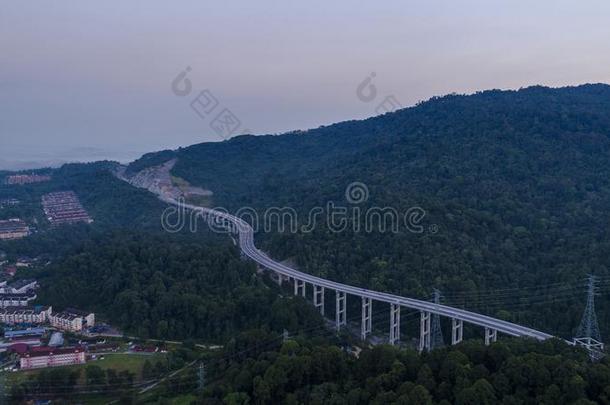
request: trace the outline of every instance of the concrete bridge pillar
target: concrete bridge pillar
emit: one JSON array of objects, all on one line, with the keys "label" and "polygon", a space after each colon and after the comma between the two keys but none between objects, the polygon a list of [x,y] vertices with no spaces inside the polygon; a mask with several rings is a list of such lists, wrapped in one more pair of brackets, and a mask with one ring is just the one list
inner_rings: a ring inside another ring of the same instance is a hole
[{"label": "concrete bridge pillar", "polygon": [[498,341],[497,340],[497,330],[485,327],[485,345],[490,345],[490,343]]},{"label": "concrete bridge pillar", "polygon": [[454,345],[460,343],[463,339],[463,321],[458,319],[453,318],[452,321],[452,333],[451,344]]},{"label": "concrete bridge pillar", "polygon": [[336,327],[337,331],[341,328],[339,327],[346,325],[347,321],[346,314],[346,292],[336,291]]},{"label": "concrete bridge pillar", "polygon": [[306,286],[305,281],[300,280],[295,278],[294,281],[294,294],[296,295],[300,295],[305,298],[306,292]]},{"label": "concrete bridge pillar", "polygon": [[362,311],[361,334],[361,339],[364,341],[369,333],[371,333],[372,329],[372,299],[370,298],[362,297]]},{"label": "concrete bridge pillar", "polygon": [[400,305],[396,304],[391,304],[390,313],[390,334],[389,343],[392,345],[396,344],[400,339]]},{"label": "concrete bridge pillar", "polygon": [[315,285],[313,285],[313,301],[314,305],[320,312],[323,317],[324,315],[324,287]]},{"label": "concrete bridge pillar", "polygon": [[420,317],[420,334],[419,347],[419,351],[428,350],[430,349],[431,335],[431,316],[430,312],[422,311]]}]

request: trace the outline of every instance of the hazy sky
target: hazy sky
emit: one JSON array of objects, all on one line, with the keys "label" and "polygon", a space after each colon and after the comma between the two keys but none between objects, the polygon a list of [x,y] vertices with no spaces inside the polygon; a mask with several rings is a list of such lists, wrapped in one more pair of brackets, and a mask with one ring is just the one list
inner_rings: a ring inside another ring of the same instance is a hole
[{"label": "hazy sky", "polygon": [[[241,123],[237,132],[275,133],[375,115],[378,104],[392,94],[404,107],[435,95],[495,88],[516,88],[537,84],[558,86],[610,81],[610,3],[606,1],[510,0],[410,1],[202,1],[51,1],[45,2],[0,0],[0,168],[14,166],[14,161],[69,160],[110,158],[126,160],[147,151],[221,139],[209,125],[217,114],[228,108]],[[200,117],[189,105],[205,88],[218,101],[216,108]],[[184,97],[175,95],[170,84],[188,65],[192,91]],[[373,72],[377,96],[367,103],[356,96],[357,86]]]}]

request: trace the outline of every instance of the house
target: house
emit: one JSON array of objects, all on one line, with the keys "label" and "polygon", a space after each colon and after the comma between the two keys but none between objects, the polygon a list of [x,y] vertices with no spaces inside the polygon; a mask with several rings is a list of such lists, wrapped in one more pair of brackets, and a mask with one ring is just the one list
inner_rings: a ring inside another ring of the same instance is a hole
[{"label": "house", "polygon": [[78,364],[83,364],[86,362],[85,353],[85,349],[81,347],[77,347],[55,348],[45,346],[41,347],[33,347],[21,355],[20,360],[20,366],[23,370],[48,367],[60,366]]},{"label": "house", "polygon": [[51,315],[49,317],[50,324],[58,329],[69,331],[81,331],[84,329],[91,327],[95,325],[95,314],[69,308],[65,310]]},{"label": "house", "polygon": [[16,266],[19,267],[29,267],[34,264],[36,260],[26,256],[22,256],[17,259]]},{"label": "house", "polygon": [[115,343],[95,343],[97,344],[89,345],[87,350],[91,353],[92,352],[115,352],[119,349],[119,345]]},{"label": "house", "polygon": [[17,271],[17,267],[15,266],[6,266],[4,269],[5,276],[6,275],[11,277],[15,276],[15,275]]}]

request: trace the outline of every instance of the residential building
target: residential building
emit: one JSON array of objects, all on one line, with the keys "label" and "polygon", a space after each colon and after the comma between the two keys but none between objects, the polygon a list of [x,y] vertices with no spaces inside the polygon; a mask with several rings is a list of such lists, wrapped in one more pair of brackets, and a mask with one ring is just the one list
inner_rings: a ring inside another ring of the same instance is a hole
[{"label": "residential building", "polygon": [[0,200],[0,208],[8,207],[10,206],[14,206],[20,204],[20,201],[16,199],[12,198],[7,198],[9,199],[4,199]]},{"label": "residential building", "polygon": [[79,364],[83,364],[86,362],[85,353],[85,349],[80,347],[54,348],[50,347],[33,347],[21,355],[20,362],[20,366],[23,370],[39,368]]},{"label": "residential building", "polygon": [[38,284],[36,280],[30,279],[21,279],[3,287],[0,284],[0,293],[17,293],[15,294],[25,293],[36,288],[37,288]]},{"label": "residential building", "polygon": [[95,317],[94,313],[90,313],[70,308],[60,312],[52,314],[48,318],[52,326],[62,330],[71,331],[82,331],[82,330],[95,325]]},{"label": "residential building", "polygon": [[[6,266],[4,269],[5,276],[12,277],[16,274],[17,270],[17,267],[15,266]],[[6,283],[6,280],[5,281]]]},{"label": "residential building", "polygon": [[52,312],[52,307],[37,307],[33,308],[29,307],[7,307],[0,309],[0,322],[11,325],[18,324],[41,324],[47,322],[48,319]]},{"label": "residential building", "polygon": [[0,220],[0,240],[19,239],[28,236],[30,233],[30,229],[24,221],[20,219],[14,218],[15,219]]},{"label": "residential building", "polygon": [[36,327],[32,328],[22,329],[11,330],[13,329],[8,329],[4,331],[4,338],[11,340],[17,340],[29,338],[40,338],[46,333],[47,329],[43,327]]},{"label": "residential building", "polygon": [[75,193],[71,191],[65,191],[46,194],[42,198],[42,203],[44,211],[50,223],[54,225],[82,222],[91,223],[93,221],[83,207]]},{"label": "residential building", "polygon": [[34,291],[30,291],[26,293],[17,294],[11,293],[0,293],[0,308],[15,307],[24,307],[29,305],[29,302],[35,300],[37,296]]},{"label": "residential building", "polygon": [[45,182],[50,180],[52,176],[45,175],[29,174],[20,174],[16,175],[7,176],[6,183],[10,185],[19,185],[35,183],[40,182]]},{"label": "residential building", "polygon": [[37,260],[26,256],[22,256],[18,258],[16,264],[14,264],[18,267],[29,267],[33,265],[36,261]]}]

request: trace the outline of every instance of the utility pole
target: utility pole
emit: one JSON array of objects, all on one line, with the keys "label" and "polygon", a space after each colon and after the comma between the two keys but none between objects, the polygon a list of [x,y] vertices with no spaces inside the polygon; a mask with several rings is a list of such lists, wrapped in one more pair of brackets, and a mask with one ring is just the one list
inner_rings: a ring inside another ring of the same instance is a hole
[{"label": "utility pole", "polygon": [[[436,313],[432,315],[431,336],[431,345],[430,349],[440,348],[440,347],[444,346],[444,342],[441,327],[440,320],[440,316]],[[434,293],[433,295],[435,304],[440,304],[441,294],[438,289],[434,289]]]},{"label": "utility pole", "polygon": [[601,339],[598,323],[595,311],[595,306],[594,299],[597,289],[596,285],[597,281],[595,276],[589,274],[587,281],[587,301],[583,317],[577,331],[576,336],[573,340],[575,345],[579,345],[585,347],[590,353],[592,359],[599,359],[603,355],[604,345]]}]

